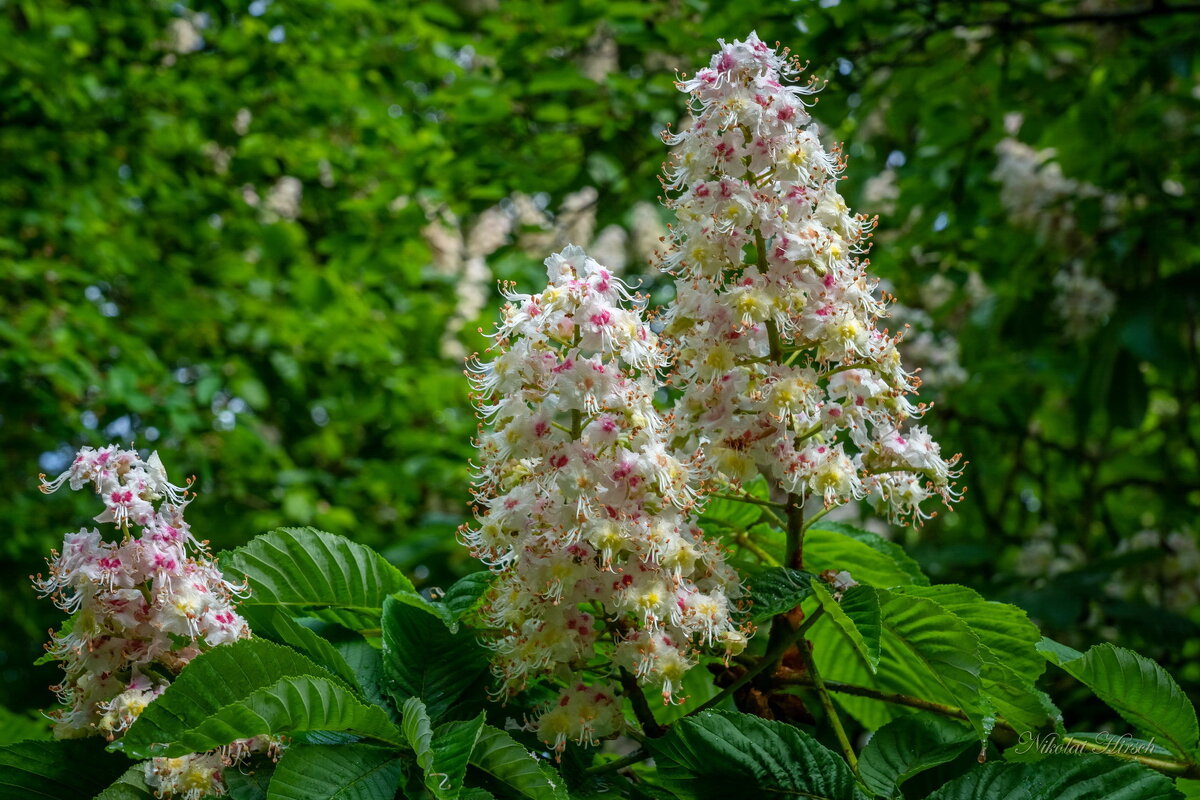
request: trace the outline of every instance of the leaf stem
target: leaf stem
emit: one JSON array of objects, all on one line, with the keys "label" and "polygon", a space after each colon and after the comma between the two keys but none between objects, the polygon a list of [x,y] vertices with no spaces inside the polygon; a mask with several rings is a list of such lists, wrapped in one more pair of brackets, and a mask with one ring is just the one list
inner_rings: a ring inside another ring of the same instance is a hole
[{"label": "leaf stem", "polygon": [[640,749],[628,755],[613,761],[587,767],[583,771],[588,774],[595,774],[618,770],[623,768],[650,758],[652,754],[645,747]]},{"label": "leaf stem", "polygon": [[[858,696],[912,708],[964,721],[969,721],[969,715],[961,708],[898,693],[885,692],[870,688],[834,681],[824,681],[824,686],[828,691]],[[1064,744],[1081,749],[1110,755],[1114,757],[1137,762],[1156,770],[1173,776],[1200,779],[1200,765],[1161,757],[1115,751],[1101,744],[1065,735],[1062,740]],[[816,681],[803,678],[780,677],[777,682],[784,685],[816,688]],[[1013,726],[1001,717],[996,717],[995,728],[1016,735],[1020,734]]]},{"label": "leaf stem", "polygon": [[739,546],[744,548],[756,556],[760,562],[772,567],[778,567],[782,565],[769,553],[752,540],[753,539],[747,531],[739,531],[735,537],[735,541]]},{"label": "leaf stem", "polygon": [[835,506],[831,506],[822,509],[807,520],[807,523],[803,526],[805,531],[822,518],[832,510]]},{"label": "leaf stem", "polygon": [[762,499],[745,494],[711,493],[708,497],[731,500],[732,501],[749,503],[775,509],[786,509],[785,504]]},{"label": "leaf stem", "polygon": [[801,642],[798,649],[805,663],[814,688],[817,692],[829,722],[834,732],[844,756],[852,771],[861,779],[857,757],[845,731],[828,689],[819,672],[806,642]]}]

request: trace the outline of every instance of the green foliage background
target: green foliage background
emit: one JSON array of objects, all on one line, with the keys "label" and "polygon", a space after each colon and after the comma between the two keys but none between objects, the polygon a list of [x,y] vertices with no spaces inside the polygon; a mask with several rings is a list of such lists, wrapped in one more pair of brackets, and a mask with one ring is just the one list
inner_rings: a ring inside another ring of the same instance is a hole
[{"label": "green foliage background", "polygon": [[[787,44],[830,83],[814,111],[826,137],[844,141],[851,160],[844,192],[860,212],[867,180],[892,167],[900,195],[881,221],[872,263],[906,305],[921,307],[960,343],[965,383],[931,388],[938,405],[927,421],[947,450],[967,453],[969,494],[958,510],[915,531],[892,530],[936,580],[961,582],[1024,607],[1056,638],[1076,645],[1107,638],[1161,660],[1191,692],[1200,686],[1200,564],[1170,560],[1167,548],[1123,545],[1144,529],[1195,539],[1200,490],[1200,390],[1197,343],[1200,94],[1196,15],[1139,3],[727,2],[664,0],[617,2],[283,0],[185,4],[0,0],[0,438],[4,625],[0,634],[0,704],[16,710],[48,705],[54,667],[29,668],[57,614],[26,583],[48,550],[97,511],[88,496],[40,497],[35,473],[57,471],[76,446],[119,440],[159,449],[174,474],[195,473],[200,496],[188,513],[195,531],[224,549],[274,526],[313,524],[377,547],[422,585],[442,585],[473,567],[453,536],[466,510],[472,417],[459,362],[439,346],[455,305],[455,277],[438,270],[421,231],[432,208],[469,220],[517,192],[544,197],[552,210],[567,193],[595,186],[598,224],[627,224],[635,201],[655,201],[664,148],[655,133],[684,114],[671,72],[704,64],[717,39],[758,34]],[[1071,235],[1044,235],[1009,218],[992,175],[1009,113],[1021,112],[1020,141],[1054,151],[1064,175],[1122,199],[1116,217],[1085,191],[1070,202]],[[1054,305],[1054,276],[1076,262],[1117,294],[1109,320],[1081,340],[1068,335]],[[298,217],[283,219],[249,203],[288,175],[304,185]],[[537,286],[539,259],[511,245],[488,260],[494,277]],[[498,296],[460,338],[467,352],[482,348]],[[1024,566],[1039,535],[1063,560],[1039,572]],[[189,52],[173,52],[169,32],[184,19],[203,37]],[[618,62],[599,81],[583,66],[613,44]]]}]

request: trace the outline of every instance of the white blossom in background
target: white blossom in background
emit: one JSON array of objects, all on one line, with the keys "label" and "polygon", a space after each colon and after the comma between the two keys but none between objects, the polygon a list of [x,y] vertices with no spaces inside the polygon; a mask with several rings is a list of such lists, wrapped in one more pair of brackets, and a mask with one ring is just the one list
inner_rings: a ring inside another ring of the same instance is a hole
[{"label": "white blossom in background", "polygon": [[666,242],[668,231],[661,218],[658,208],[653,204],[646,202],[637,202],[632,209],[630,223],[630,237],[633,254],[643,265],[658,263],[666,254],[669,248]]},{"label": "white blossom in background", "polygon": [[181,54],[187,54],[201,49],[204,44],[203,36],[195,23],[190,19],[180,17],[172,20],[167,27],[165,47],[174,53]]},{"label": "white blossom in background", "polygon": [[568,738],[586,742],[618,732],[622,724],[613,686],[585,682],[580,670],[603,641],[603,653],[643,684],[660,688],[665,701],[678,700],[682,677],[704,649],[738,653],[747,638],[730,620],[731,603],[739,593],[738,579],[716,542],[706,539],[693,522],[699,491],[692,468],[668,452],[665,424],[652,403],[664,354],[641,314],[646,300],[632,295],[618,277],[573,245],[547,259],[548,285],[540,294],[528,295],[509,290],[489,361],[473,360],[469,369],[482,422],[477,446],[476,525],[462,528],[461,540],[497,574],[484,615],[501,633],[493,642],[493,669],[507,695],[519,692],[537,677],[552,676],[566,687],[557,702],[530,724],[559,749]]},{"label": "white blossom in background", "polygon": [[895,170],[889,167],[871,178],[865,183],[863,191],[863,201],[872,208],[878,209],[880,213],[890,215],[895,212],[900,193],[897,183],[897,174]]},{"label": "white blossom in background", "polygon": [[236,133],[240,136],[244,136],[248,133],[253,117],[252,112],[247,108],[241,108],[236,113],[233,123],[233,127]]},{"label": "white blossom in background", "polygon": [[874,221],[851,214],[836,185],[845,164],[837,148],[826,152],[811,124],[806,98],[817,90],[813,83],[792,83],[801,70],[788,58],[754,36],[721,46],[709,66],[678,85],[690,95],[694,121],[685,131],[665,138],[674,148],[664,181],[676,219],[663,269],[675,276],[676,298],[668,310],[664,332],[677,352],[675,383],[683,390],[676,408],[673,440],[705,455],[710,468],[735,484],[762,473],[781,489],[802,499],[817,497],[829,508],[865,496],[895,520],[929,518],[924,502],[937,495],[948,505],[957,499],[958,456],[945,459],[924,427],[906,427],[925,410],[909,399],[920,383],[903,367],[896,333],[880,325],[888,310],[862,260]]},{"label": "white blossom in background", "polygon": [[[1000,200],[1011,221],[1018,226],[1033,230],[1046,240],[1060,245],[1066,243],[1077,230],[1075,205],[1078,200],[1098,197],[1102,212],[1101,226],[1111,227],[1117,224],[1121,213],[1128,204],[1121,195],[1105,192],[1093,184],[1066,177],[1060,165],[1053,160],[1057,152],[1052,148],[1038,150],[1011,136],[999,141],[995,148],[998,159],[991,177],[1001,184]],[[1006,117],[1006,127],[1012,134],[1021,127],[1019,115]],[[1135,198],[1135,205],[1145,201],[1140,198]]]},{"label": "white blossom in background", "polygon": [[264,202],[264,207],[268,220],[275,218],[287,220],[294,220],[299,217],[303,192],[303,184],[298,178],[286,175],[280,177],[268,192]]},{"label": "white blossom in background", "polygon": [[438,213],[430,212],[434,218],[421,232],[430,249],[434,267],[443,275],[454,278],[455,306],[440,340],[440,349],[443,356],[457,360],[464,358],[467,354],[458,336],[466,325],[477,318],[486,306],[493,275],[485,260],[509,241],[513,226],[513,217],[497,205],[483,212],[465,235],[461,225],[455,216],[445,211]]},{"label": "white blossom in background", "polygon": [[598,233],[587,249],[599,263],[605,264],[616,274],[621,275],[625,270],[628,263],[629,235],[625,229],[618,225],[613,224],[607,226]]},{"label": "white blossom in background", "polygon": [[[456,305],[441,339],[440,348],[442,356],[459,360],[467,354],[458,336],[486,307],[493,276],[487,260],[501,248],[514,242],[523,253],[534,254],[564,247],[573,240],[587,242],[586,250],[615,274],[623,273],[632,252],[636,258],[647,259],[666,231],[650,204],[635,206],[631,224],[632,235],[619,225],[611,224],[596,232],[598,191],[590,186],[565,196],[556,213],[550,214],[535,198],[518,193],[480,214],[469,228],[449,211],[426,209],[431,221],[421,232],[431,252],[433,266],[441,274],[455,279]],[[645,219],[645,209],[649,209],[650,220]]]},{"label": "white blossom in background", "polygon": [[619,69],[619,48],[611,30],[605,25],[599,25],[589,39],[580,61],[580,70],[585,76],[594,81],[601,84],[612,74]]},{"label": "white blossom in background", "polygon": [[1165,608],[1185,616],[1189,615],[1200,601],[1200,546],[1194,533],[1188,530],[1175,531],[1165,535],[1156,530],[1143,530],[1121,541],[1115,551],[1116,555],[1153,550],[1161,552],[1161,558],[1118,570],[1106,587],[1106,593],[1110,596],[1131,601],[1140,601]]},{"label": "white blossom in background", "polygon": [[1077,262],[1055,275],[1053,283],[1055,289],[1054,308],[1062,321],[1064,330],[1071,339],[1081,340],[1087,338],[1107,321],[1116,305],[1115,295],[1098,279],[1084,273],[1082,265]]},{"label": "white blossom in background", "polygon": [[[54,689],[64,708],[50,713],[60,739],[103,734],[110,741],[120,736],[169,684],[168,679],[204,650],[250,636],[250,630],[235,608],[235,598],[245,589],[228,583],[210,559],[206,543],[196,540],[183,516],[191,498],[185,488],[171,483],[156,452],[144,460],[137,452],[112,445],[98,450],[87,446],[78,452],[70,468],[50,482],[42,478],[42,491],[50,493],[67,484],[71,490],[93,490],[104,508],[94,521],[116,527],[120,538],[107,541],[96,527],[65,535],[62,551],[52,553],[49,576],[34,579],[35,588],[73,618],[73,624],[52,635],[46,651],[62,664],[63,681]],[[278,751],[278,743],[265,737],[231,744],[239,755],[234,759],[230,750],[146,762],[146,781],[164,797],[194,798],[225,794],[219,766],[234,764],[245,752]]]}]

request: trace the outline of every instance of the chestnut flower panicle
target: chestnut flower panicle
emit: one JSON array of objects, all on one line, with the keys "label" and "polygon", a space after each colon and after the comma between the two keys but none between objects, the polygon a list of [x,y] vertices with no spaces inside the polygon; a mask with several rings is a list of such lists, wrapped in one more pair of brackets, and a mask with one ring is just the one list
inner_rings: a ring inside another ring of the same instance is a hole
[{"label": "chestnut flower panicle", "polygon": [[[62,664],[63,681],[54,688],[64,708],[51,713],[59,739],[103,734],[110,741],[121,736],[167,687],[170,678],[204,650],[250,636],[250,629],[235,608],[235,599],[245,591],[226,580],[210,557],[205,543],[195,539],[183,514],[192,497],[187,489],[171,483],[156,452],[144,460],[137,452],[112,445],[101,449],[81,448],[71,466],[51,482],[42,477],[41,491],[51,493],[65,484],[74,490],[93,489],[105,506],[95,521],[114,524],[120,531],[120,541],[107,541],[96,528],[65,534],[62,552],[52,552],[49,576],[34,578],[35,587],[73,617],[71,624],[52,634],[46,651]],[[262,737],[236,751],[194,754],[175,759],[155,758],[146,763],[146,783],[163,797],[195,798],[224,794],[220,766],[234,763],[250,751],[278,750],[278,742]]]},{"label": "chestnut flower panicle", "polygon": [[675,277],[676,297],[666,316],[664,338],[674,348],[680,396],[671,437],[686,451],[702,451],[710,470],[734,484],[764,473],[779,488],[800,498],[819,496],[828,507],[868,496],[895,521],[928,519],[925,501],[937,495],[948,505],[958,499],[959,456],[944,458],[924,428],[904,428],[926,408],[909,401],[920,381],[902,367],[897,336],[878,326],[888,311],[864,258],[875,221],[851,213],[836,186],[845,164],[839,150],[825,151],[808,111],[816,82],[794,83],[802,69],[783,51],[768,46],[752,33],[745,41],[723,42],[708,67],[676,85],[691,97],[692,119],[686,131],[663,136],[675,148],[663,180],[676,220],[661,267]]},{"label": "chestnut flower panicle", "polygon": [[598,648],[645,684],[660,687],[665,700],[679,699],[680,679],[703,647],[737,652],[746,640],[729,616],[740,587],[718,544],[704,537],[692,520],[699,497],[693,466],[672,455],[664,438],[666,424],[652,404],[663,351],[641,314],[646,301],[576,246],[547,258],[548,287],[533,296],[505,289],[506,301],[490,361],[472,360],[469,370],[481,419],[475,492],[477,524],[463,527],[460,539],[497,574],[484,612],[500,634],[493,642],[493,668],[504,694],[520,693],[535,678],[552,675],[569,688],[530,725],[559,749],[568,738],[586,742],[614,734],[622,724],[613,689],[602,681],[590,686],[580,675]]}]

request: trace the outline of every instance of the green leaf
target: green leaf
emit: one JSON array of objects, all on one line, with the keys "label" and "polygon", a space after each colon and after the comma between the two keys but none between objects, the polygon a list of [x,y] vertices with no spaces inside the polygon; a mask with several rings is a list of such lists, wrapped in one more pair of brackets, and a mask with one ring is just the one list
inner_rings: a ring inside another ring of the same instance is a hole
[{"label": "green leaf", "polygon": [[1044,636],[1036,646],[1037,651],[1047,660],[1053,664],[1060,666],[1065,663],[1082,657],[1083,653]]},{"label": "green leaf", "polygon": [[880,603],[877,590],[865,585],[852,586],[844,592],[840,605],[820,581],[813,581],[812,588],[821,606],[847,637],[872,672],[876,671],[879,663],[882,632]]},{"label": "green leaf", "polygon": [[360,743],[332,745],[295,744],[288,748],[279,762],[269,785],[267,800],[391,800],[395,797],[403,766],[395,749]]},{"label": "green leaf", "polygon": [[243,574],[253,592],[240,606],[272,606],[282,608],[296,616],[312,616],[342,625],[352,630],[369,631],[377,629],[385,598],[399,592],[423,602],[406,576],[373,550],[343,537],[309,528],[283,528],[260,536],[225,556],[222,565],[225,575],[233,579]]},{"label": "green leaf", "polygon": [[1014,605],[987,600],[972,589],[955,584],[941,584],[934,586],[919,586],[894,588],[895,593],[929,598],[964,621],[979,638],[986,655],[1007,666],[1025,680],[1031,683],[1039,678],[1045,669],[1045,659],[1038,651],[1037,647],[1042,637],[1037,627],[1029,620],[1026,612]]},{"label": "green leaf", "polygon": [[731,797],[802,797],[826,800],[865,800],[845,762],[806,733],[789,725],[735,712],[708,711],[675,723],[663,737],[649,742],[659,770],[658,776],[664,786],[684,800],[724,800]]},{"label": "green leaf", "polygon": [[[329,679],[310,676],[282,678],[272,685],[256,690],[241,701],[221,708],[201,723],[191,726],[182,725],[170,716],[173,710],[165,710],[151,719],[132,741],[126,741],[134,731],[133,726],[122,742],[122,748],[133,757],[159,755],[176,756],[213,749],[238,739],[262,735],[277,735],[311,731],[346,732],[400,745],[401,735],[382,708],[363,704],[342,683]],[[167,696],[165,692],[154,705],[159,707]],[[171,705],[177,708],[180,701],[176,697]]]},{"label": "green leaf", "polygon": [[438,727],[433,734],[432,747],[435,757],[432,771],[426,774],[426,785],[438,800],[455,800],[463,788],[463,783],[470,757],[483,730],[485,715],[482,711],[475,719],[448,722]]},{"label": "green leaf", "polygon": [[1137,729],[1185,760],[1195,761],[1200,736],[1195,708],[1170,674],[1156,663],[1132,651],[1108,643],[1094,646],[1079,658],[1062,661],[1059,666],[1087,686],[1101,699]]},{"label": "green leaf", "polygon": [[355,676],[356,683],[362,690],[362,697],[372,704],[387,708],[391,705],[384,688],[385,679],[383,674],[382,655],[379,649],[362,639],[339,642],[334,647]]},{"label": "green leaf", "polygon": [[[270,783],[277,765],[274,761],[266,758],[254,760],[248,765],[240,765],[237,769],[225,770],[224,777],[229,797],[233,800],[266,800]],[[295,744],[301,744],[298,740]]]},{"label": "green leaf", "polygon": [[440,600],[440,604],[446,609],[451,620],[451,631],[456,630],[454,625],[465,617],[477,604],[490,587],[494,576],[488,571],[480,571],[465,576],[454,583]]},{"label": "green leaf", "polygon": [[50,721],[39,712],[33,711],[18,714],[0,706],[0,746],[28,740],[48,740],[54,737]]},{"label": "green leaf", "polygon": [[1176,779],[1176,788],[1182,795],[1184,800],[1200,800],[1200,780],[1184,779]]},{"label": "green leaf", "polygon": [[418,697],[409,697],[401,707],[402,719],[401,728],[409,745],[415,753],[418,764],[427,776],[433,769],[434,755],[432,747],[433,729],[424,704]]},{"label": "green leaf", "polygon": [[343,682],[293,649],[262,640],[248,639],[217,647],[197,657],[112,747],[138,758],[160,755],[174,756],[209,750],[237,739],[262,734],[275,734],[314,730],[345,731],[398,743],[399,733],[380,707],[364,705]]},{"label": "green leaf", "polygon": [[422,770],[426,787],[438,800],[453,800],[460,794],[469,759],[484,724],[484,713],[471,720],[450,722],[433,730],[423,702],[419,698],[413,697],[404,702],[402,729],[409,744],[415,752],[418,764]]},{"label": "green leaf", "polygon": [[299,650],[343,679],[354,688],[361,689],[353,670],[342,655],[329,640],[301,624],[292,615],[291,610],[278,607],[243,604],[238,608],[256,634]]},{"label": "green leaf", "polygon": [[809,573],[784,567],[767,568],[755,574],[750,580],[751,620],[755,622],[762,622],[776,615],[789,611],[811,595],[812,591],[810,584],[815,577]]},{"label": "green leaf", "polygon": [[982,703],[980,674],[983,664],[979,651],[979,640],[961,620],[931,600],[880,591],[885,657],[881,657],[879,673],[883,686],[891,690],[957,706],[966,712],[977,731],[982,735],[991,727],[985,723],[986,710]]},{"label": "green leaf", "polygon": [[763,514],[763,508],[757,504],[722,498],[713,498],[706,506],[700,520],[702,526],[715,524],[737,531],[742,531],[747,529],[759,520]]},{"label": "green leaf", "polygon": [[903,782],[919,772],[951,761],[960,755],[977,738],[971,729],[953,721],[929,716],[910,716],[896,719],[876,731],[860,755],[859,763],[861,775],[869,788],[877,794],[892,797]]},{"label": "green leaf", "polygon": [[942,787],[930,796],[928,800],[1100,800],[1177,800],[1179,796],[1168,778],[1136,763],[1100,755],[1083,756],[1055,755],[1035,762],[1019,763],[994,762],[972,770]]},{"label": "green leaf", "polygon": [[[983,695],[981,674],[984,666],[978,639],[963,621],[930,599],[877,590],[880,602],[882,635],[879,668],[873,676],[859,658],[850,655],[851,647],[848,639],[837,625],[814,625],[809,638],[814,642],[813,655],[825,679],[863,686],[881,691],[904,694],[956,707],[965,712],[982,739],[990,729],[989,709]],[[897,716],[897,711],[880,708],[882,701],[839,697],[837,701],[866,726],[876,726]]]},{"label": "green leaf", "polygon": [[36,740],[20,742],[0,747],[0,800],[57,800],[92,797],[104,790],[128,769],[130,761],[105,751],[104,743],[98,740],[77,739],[53,741]]},{"label": "green leaf", "polygon": [[564,780],[544,762],[540,761],[504,731],[485,725],[481,730],[468,762],[528,800],[569,800]]},{"label": "green leaf", "polygon": [[110,786],[96,796],[94,800],[156,800],[154,793],[145,783],[145,771],[143,762],[130,767]]},{"label": "green leaf", "polygon": [[485,652],[470,631],[451,632],[439,617],[389,597],[384,606],[383,624],[383,667],[388,689],[400,701],[414,696],[422,699],[431,720],[438,721],[470,690],[479,688],[485,683],[488,660]]},{"label": "green leaf", "polygon": [[[813,657],[820,672],[827,681],[834,680],[849,684],[882,690],[878,675],[872,672],[843,631],[836,625],[822,621],[811,628],[806,637],[812,644]],[[899,706],[864,697],[842,693],[834,693],[834,701],[867,730],[875,730],[896,718],[905,716],[908,712]],[[881,639],[881,660],[883,655]]]},{"label": "green leaf", "polygon": [[892,590],[898,594],[931,599],[966,623],[980,641],[980,654],[984,661],[981,676],[984,692],[1000,714],[1021,733],[1043,727],[1051,719],[1061,716],[1047,695],[1036,687],[1035,683],[1045,669],[1045,659],[1037,650],[1041,635],[1022,609],[1012,605],[987,600],[973,590],[962,586],[945,584],[925,587],[898,587]]},{"label": "green leaf", "polygon": [[849,572],[855,581],[880,588],[908,585],[928,586],[929,581],[918,565],[900,546],[877,535],[842,524],[823,521],[806,530],[804,542],[804,560],[806,569],[818,574],[827,570]]}]

